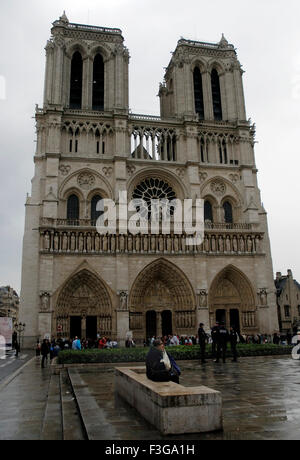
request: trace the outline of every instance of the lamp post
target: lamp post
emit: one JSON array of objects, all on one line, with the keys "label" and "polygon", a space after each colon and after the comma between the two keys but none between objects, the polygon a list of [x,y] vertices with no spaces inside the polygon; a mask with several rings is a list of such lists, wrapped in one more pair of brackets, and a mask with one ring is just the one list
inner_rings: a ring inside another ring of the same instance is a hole
[{"label": "lamp post", "polygon": [[21,335],[24,331],[26,327],[26,326],[25,322],[23,325],[20,321],[19,325],[18,323],[15,323],[15,329],[16,331],[19,335],[19,351],[21,351]]}]

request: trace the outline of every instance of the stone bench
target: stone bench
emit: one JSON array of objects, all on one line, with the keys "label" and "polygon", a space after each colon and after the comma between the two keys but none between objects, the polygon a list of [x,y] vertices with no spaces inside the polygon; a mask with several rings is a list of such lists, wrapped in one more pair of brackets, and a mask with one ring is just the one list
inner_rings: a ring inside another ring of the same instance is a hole
[{"label": "stone bench", "polygon": [[221,393],[212,389],[203,386],[193,387],[186,387],[170,382],[154,382],[148,379],[146,375],[146,367],[120,367],[115,369],[115,390],[122,398],[139,412],[144,418],[158,429],[163,435],[173,434],[196,433],[217,431],[222,429],[222,402]]}]

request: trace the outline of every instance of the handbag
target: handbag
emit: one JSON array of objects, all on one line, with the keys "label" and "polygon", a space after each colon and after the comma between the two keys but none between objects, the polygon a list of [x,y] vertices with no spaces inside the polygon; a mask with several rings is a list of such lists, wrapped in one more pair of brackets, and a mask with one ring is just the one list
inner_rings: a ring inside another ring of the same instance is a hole
[{"label": "handbag", "polygon": [[175,360],[172,356],[168,354],[170,361],[171,365],[171,369],[175,371],[175,372],[179,377],[181,374],[181,370],[179,366],[177,364]]}]

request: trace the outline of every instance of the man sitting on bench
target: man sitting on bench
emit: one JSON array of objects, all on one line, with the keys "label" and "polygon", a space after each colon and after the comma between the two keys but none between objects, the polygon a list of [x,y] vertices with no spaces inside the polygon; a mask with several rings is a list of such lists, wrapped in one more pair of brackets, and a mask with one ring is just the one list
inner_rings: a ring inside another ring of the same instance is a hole
[{"label": "man sitting on bench", "polygon": [[151,380],[155,382],[167,382],[171,381],[179,384],[179,380],[180,370],[176,364],[174,360],[166,351],[163,342],[160,340],[155,340],[146,358],[146,371],[147,377]]}]

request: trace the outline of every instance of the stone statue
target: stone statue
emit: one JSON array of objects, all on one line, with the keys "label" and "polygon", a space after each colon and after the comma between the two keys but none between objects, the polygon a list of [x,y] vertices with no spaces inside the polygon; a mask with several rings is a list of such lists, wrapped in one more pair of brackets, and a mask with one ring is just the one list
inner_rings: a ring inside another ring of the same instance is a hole
[{"label": "stone statue", "polygon": [[132,252],[133,248],[133,239],[131,234],[129,234],[128,237],[128,252]]},{"label": "stone statue", "polygon": [[144,252],[148,252],[148,235],[144,235],[143,242],[143,250]]},{"label": "stone statue", "polygon": [[230,238],[231,237],[227,236],[226,241],[226,252],[231,252],[231,243]]},{"label": "stone statue", "polygon": [[63,234],[62,243],[62,249],[65,253],[68,249],[68,237],[67,233],[65,233]]},{"label": "stone statue", "polygon": [[103,252],[107,252],[108,250],[108,238],[106,233],[103,237]]},{"label": "stone statue", "polygon": [[100,250],[100,240],[98,232],[95,236],[95,252],[99,252]]},{"label": "stone statue", "polygon": [[238,248],[237,239],[235,235],[233,238],[233,250],[234,252],[238,252]]},{"label": "stone statue", "polygon": [[170,253],[172,252],[172,240],[170,235],[168,235],[167,238],[167,252]]},{"label": "stone statue", "polygon": [[50,295],[47,293],[43,293],[41,296],[41,311],[46,312],[48,312],[50,308]]},{"label": "stone statue", "polygon": [[120,293],[120,310],[123,311],[127,311],[127,307],[128,301],[127,303],[128,297],[128,296],[127,292],[123,291],[121,292]]},{"label": "stone statue", "polygon": [[240,240],[240,252],[243,253],[245,252],[245,244],[244,239],[241,235]]},{"label": "stone statue", "polygon": [[115,235],[112,235],[111,238],[111,252],[114,253],[115,253],[116,249],[116,240]]},{"label": "stone statue", "polygon": [[216,241],[214,236],[212,236],[211,242],[212,252],[216,252]]},{"label": "stone statue", "polygon": [[221,236],[219,236],[219,252],[223,253],[224,251],[224,246],[223,237]]},{"label": "stone statue", "polygon": [[71,251],[73,251],[73,253],[76,249],[76,238],[74,233],[72,233],[71,236]]},{"label": "stone statue", "polygon": [[141,249],[140,235],[138,235],[140,234],[136,235],[135,246],[136,252],[139,253]]},{"label": "stone statue", "polygon": [[44,239],[44,249],[48,251],[50,250],[50,236],[48,232],[46,234],[45,232]]},{"label": "stone statue", "polygon": [[176,234],[174,237],[174,249],[175,253],[178,253],[179,251],[179,247],[178,238]]},{"label": "stone statue", "polygon": [[156,239],[155,235],[152,235],[151,238],[151,250],[152,252],[156,252]]},{"label": "stone statue", "polygon": [[83,252],[84,248],[84,239],[82,233],[80,233],[78,243],[78,250],[79,252]]},{"label": "stone statue", "polygon": [[252,240],[250,236],[248,236],[247,243],[247,250],[250,254],[252,251]]},{"label": "stone statue", "polygon": [[91,236],[89,233],[87,236],[86,244],[87,248],[87,252],[91,252],[92,250],[92,243]]},{"label": "stone statue", "polygon": [[120,252],[123,252],[121,253],[125,252],[125,238],[123,234],[121,234],[119,238],[119,248]]},{"label": "stone statue", "polygon": [[162,252],[164,251],[164,240],[163,235],[160,235],[159,238],[159,251]]},{"label": "stone statue", "polygon": [[206,252],[210,252],[210,246],[209,242],[210,243],[208,238],[206,235],[204,243],[205,250]]},{"label": "stone statue", "polygon": [[58,233],[55,233],[54,240],[54,251],[59,251],[59,237]]}]

